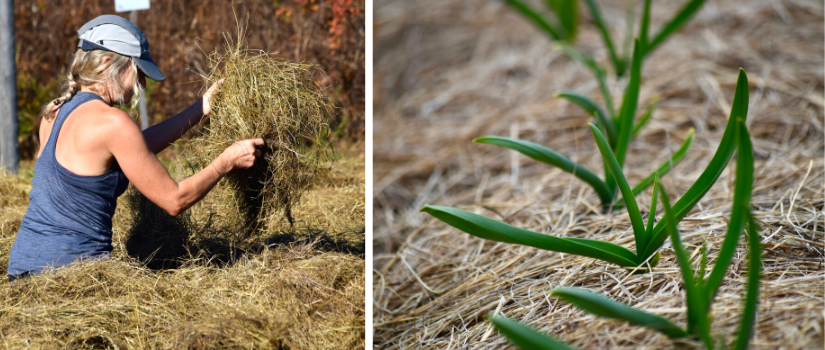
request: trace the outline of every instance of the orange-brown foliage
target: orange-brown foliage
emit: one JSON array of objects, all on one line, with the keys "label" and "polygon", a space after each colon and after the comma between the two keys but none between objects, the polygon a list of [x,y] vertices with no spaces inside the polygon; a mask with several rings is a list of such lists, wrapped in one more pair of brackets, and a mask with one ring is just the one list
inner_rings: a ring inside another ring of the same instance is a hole
[{"label": "orange-brown foliage", "polygon": [[[153,1],[149,10],[138,11],[137,25],[148,38],[153,58],[167,77],[166,81],[150,87],[149,119],[152,124],[169,117],[182,110],[197,99],[203,84],[192,71],[208,70],[206,55],[223,43],[222,32],[234,33],[237,27],[234,12],[242,22],[248,17],[249,47],[263,50],[293,61],[308,61],[320,65],[332,80],[322,83],[340,108],[332,124],[333,130],[345,117],[349,121],[342,130],[347,139],[357,141],[364,140],[365,43],[364,0],[295,0],[291,1],[261,0],[234,2],[219,0],[181,0],[177,1]],[[113,0],[66,0],[62,1],[16,0],[14,4],[16,58],[18,78],[30,81],[18,87],[18,107],[23,109],[32,104],[39,104],[37,87],[48,86],[60,77],[76,48],[78,29],[86,22],[100,15],[115,13]],[[38,120],[30,135],[23,135],[24,141],[35,137]],[[57,96],[60,85],[54,84],[49,99]],[[24,142],[20,148],[35,147],[33,142]],[[117,13],[127,19],[129,13]]]}]

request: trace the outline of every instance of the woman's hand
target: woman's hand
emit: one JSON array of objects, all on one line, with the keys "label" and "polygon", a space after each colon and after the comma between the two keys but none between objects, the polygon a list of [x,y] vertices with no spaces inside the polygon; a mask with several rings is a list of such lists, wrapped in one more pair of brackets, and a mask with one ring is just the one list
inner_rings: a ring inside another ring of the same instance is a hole
[{"label": "woman's hand", "polygon": [[218,170],[221,175],[224,175],[234,169],[243,169],[252,167],[257,157],[261,156],[261,151],[255,148],[265,144],[263,139],[260,138],[256,139],[250,139],[238,141],[229,146],[219,157],[223,166]]},{"label": "woman's hand", "polygon": [[202,106],[203,116],[208,115],[211,111],[211,105],[215,93],[219,87],[225,80],[224,78],[214,83],[213,83],[203,96],[202,99]]}]

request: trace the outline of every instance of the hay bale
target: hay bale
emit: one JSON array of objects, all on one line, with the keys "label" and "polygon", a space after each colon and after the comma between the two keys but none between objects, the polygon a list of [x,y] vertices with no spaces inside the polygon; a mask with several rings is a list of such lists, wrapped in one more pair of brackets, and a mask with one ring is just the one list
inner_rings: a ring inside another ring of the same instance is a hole
[{"label": "hay bale", "polygon": [[293,223],[291,208],[298,204],[301,195],[309,185],[324,178],[328,169],[321,166],[328,156],[326,139],[332,114],[330,100],[316,80],[324,74],[317,66],[306,63],[298,63],[274,57],[262,51],[246,49],[243,31],[239,30],[237,42],[228,38],[224,51],[217,50],[210,55],[212,70],[206,77],[206,87],[223,78],[224,82],[214,98],[210,117],[202,124],[203,136],[183,145],[184,153],[193,164],[204,168],[235,141],[262,137],[266,143],[262,150],[262,156],[252,168],[230,172],[219,184],[225,206],[222,210],[233,217],[238,232],[252,232],[282,210],[289,223]]}]

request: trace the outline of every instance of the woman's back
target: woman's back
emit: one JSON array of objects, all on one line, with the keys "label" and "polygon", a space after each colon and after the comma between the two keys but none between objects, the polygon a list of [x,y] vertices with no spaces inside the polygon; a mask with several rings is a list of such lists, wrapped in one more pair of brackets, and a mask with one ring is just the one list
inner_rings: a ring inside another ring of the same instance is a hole
[{"label": "woman's back", "polygon": [[53,125],[43,150],[35,165],[35,172],[29,206],[22,222],[14,245],[10,253],[8,275],[18,275],[28,272],[37,273],[47,266],[62,266],[82,257],[107,256],[112,248],[112,219],[116,206],[116,200],[127,188],[128,180],[116,162],[105,174],[94,176],[85,176],[74,174],[59,163],[55,156],[56,145],[61,127],[74,110],[83,103],[102,99],[94,93],[78,92],[73,98],[62,105]]}]

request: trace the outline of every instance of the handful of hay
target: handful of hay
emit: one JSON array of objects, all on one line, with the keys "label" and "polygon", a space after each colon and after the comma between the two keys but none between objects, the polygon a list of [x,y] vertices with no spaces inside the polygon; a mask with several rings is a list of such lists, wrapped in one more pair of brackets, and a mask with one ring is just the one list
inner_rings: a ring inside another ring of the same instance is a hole
[{"label": "handful of hay", "polygon": [[252,232],[282,210],[289,223],[293,223],[291,208],[298,203],[301,195],[309,185],[324,178],[328,170],[321,166],[327,155],[328,121],[331,117],[330,100],[316,81],[316,76],[323,73],[316,65],[292,62],[273,57],[263,51],[244,49],[243,31],[239,31],[237,43],[227,38],[225,52],[216,51],[209,56],[213,68],[206,78],[206,87],[221,79],[225,80],[213,98],[210,116],[202,122],[203,135],[183,145],[184,153],[193,164],[205,167],[235,141],[254,138],[264,138],[266,145],[261,149],[262,155],[252,168],[232,171],[218,184],[226,212],[236,217],[237,232]]}]

